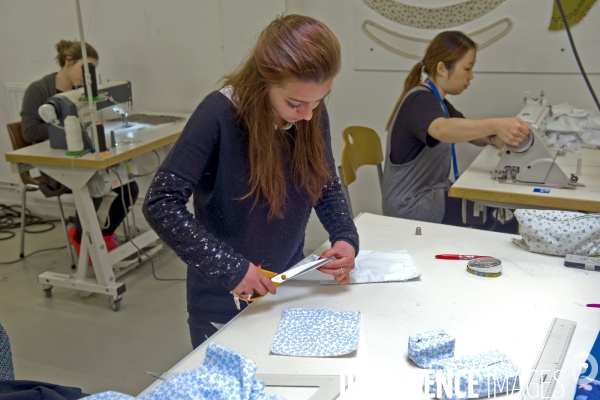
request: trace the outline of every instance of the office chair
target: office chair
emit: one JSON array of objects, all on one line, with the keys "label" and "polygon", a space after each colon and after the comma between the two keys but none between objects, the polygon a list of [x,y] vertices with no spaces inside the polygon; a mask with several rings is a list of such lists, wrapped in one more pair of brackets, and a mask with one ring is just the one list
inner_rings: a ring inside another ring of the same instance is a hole
[{"label": "office chair", "polygon": [[[21,192],[21,237],[20,258],[24,258],[24,249],[26,210],[26,193],[28,192],[39,190],[40,179],[31,176],[30,171],[20,173],[20,177],[23,184]],[[12,145],[14,151],[28,146],[32,143],[27,142],[23,139],[21,124],[20,122],[16,122],[7,124],[7,128]],[[60,216],[67,244],[67,250],[69,254],[72,269],[76,268],[74,257],[72,253],[70,241],[68,237],[67,227],[62,204],[60,196],[56,196],[59,204]]]},{"label": "office chair", "polygon": [[347,199],[350,211],[354,215],[352,210],[348,188],[349,185],[356,180],[356,172],[358,168],[364,165],[374,165],[377,167],[380,186],[383,178],[383,170],[381,164],[384,158],[380,139],[378,134],[371,128],[360,126],[349,126],[342,132],[342,136],[344,143],[344,147],[342,153],[341,164],[338,168],[342,189]]}]

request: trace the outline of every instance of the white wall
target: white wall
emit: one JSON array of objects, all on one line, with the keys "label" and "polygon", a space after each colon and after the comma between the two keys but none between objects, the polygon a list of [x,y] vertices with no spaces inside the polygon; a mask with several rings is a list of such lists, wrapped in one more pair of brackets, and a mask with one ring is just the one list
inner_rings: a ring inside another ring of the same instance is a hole
[{"label": "white wall", "polygon": [[[170,1],[152,0],[123,1],[113,0],[81,0],[86,39],[100,52],[100,73],[103,79],[131,79],[134,93],[134,107],[136,111],[158,111],[191,112],[205,95],[216,88],[217,80],[232,68],[249,50],[257,33],[279,12],[300,13],[312,16],[326,23],[338,37],[342,45],[343,65],[328,102],[333,139],[334,154],[339,158],[342,148],[341,131],[348,125],[365,125],[376,129],[385,142],[384,125],[399,94],[406,72],[356,71],[352,69],[353,3],[346,0],[222,0],[174,0]],[[0,82],[30,82],[58,68],[53,60],[55,43],[61,38],[78,38],[74,2],[67,0],[5,0],[0,3]],[[595,106],[580,75],[572,74],[481,73],[475,72],[475,79],[468,92],[449,100],[469,118],[516,115],[520,108],[521,94],[525,89],[536,93],[543,89],[552,104],[569,102],[581,108],[595,110]],[[363,168],[350,189],[355,214],[362,212],[381,212],[380,197],[375,168]],[[307,248],[315,248],[328,237],[313,215],[307,233]],[[462,166],[477,153],[474,146],[466,145],[460,150]],[[6,126],[8,109],[4,96],[0,94],[0,126]],[[0,163],[0,179],[18,179],[10,170],[7,163]],[[3,153],[11,149],[6,135],[0,134],[0,143]],[[600,76],[594,73],[589,79],[600,92]],[[11,194],[0,189],[0,200],[10,198]],[[598,52],[596,48],[579,48],[579,52]],[[527,57],[527,54],[507,54],[506,57]],[[140,166],[153,163],[149,156]],[[577,42],[577,25],[572,30]]]}]

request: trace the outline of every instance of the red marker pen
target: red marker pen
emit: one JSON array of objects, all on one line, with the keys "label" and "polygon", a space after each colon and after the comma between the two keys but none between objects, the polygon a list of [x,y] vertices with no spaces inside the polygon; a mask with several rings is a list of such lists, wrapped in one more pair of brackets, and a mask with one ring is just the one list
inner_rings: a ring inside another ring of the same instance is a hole
[{"label": "red marker pen", "polygon": [[434,256],[437,259],[458,260],[470,260],[478,258],[491,258],[491,256],[473,255],[448,254],[439,254]]}]

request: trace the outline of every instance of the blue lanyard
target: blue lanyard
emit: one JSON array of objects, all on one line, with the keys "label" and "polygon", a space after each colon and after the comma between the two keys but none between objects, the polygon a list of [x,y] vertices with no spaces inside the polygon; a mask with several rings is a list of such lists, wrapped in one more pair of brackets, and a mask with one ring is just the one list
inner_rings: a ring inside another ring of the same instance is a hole
[{"label": "blue lanyard", "polygon": [[[428,78],[424,81],[428,84],[432,91],[439,101],[444,113],[446,118],[450,118],[450,116],[446,106],[434,83]],[[459,175],[458,172],[457,159],[455,145],[453,142],[451,146],[452,156],[452,162],[455,181],[458,180]]]}]

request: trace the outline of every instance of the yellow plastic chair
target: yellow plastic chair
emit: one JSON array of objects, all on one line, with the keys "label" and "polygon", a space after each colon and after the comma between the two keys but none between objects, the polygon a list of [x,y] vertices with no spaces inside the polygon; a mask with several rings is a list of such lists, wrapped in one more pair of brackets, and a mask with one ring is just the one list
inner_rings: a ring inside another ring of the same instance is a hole
[{"label": "yellow plastic chair", "polygon": [[347,199],[350,210],[352,212],[348,187],[353,182],[356,180],[356,172],[362,165],[373,165],[377,167],[380,186],[383,178],[383,170],[381,164],[383,160],[383,152],[380,138],[376,131],[370,128],[361,126],[349,126],[342,133],[344,144],[341,160],[341,164],[338,168],[342,189]]}]

